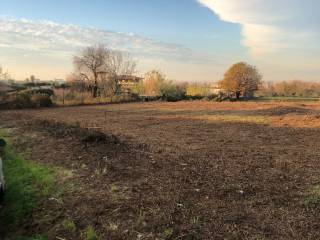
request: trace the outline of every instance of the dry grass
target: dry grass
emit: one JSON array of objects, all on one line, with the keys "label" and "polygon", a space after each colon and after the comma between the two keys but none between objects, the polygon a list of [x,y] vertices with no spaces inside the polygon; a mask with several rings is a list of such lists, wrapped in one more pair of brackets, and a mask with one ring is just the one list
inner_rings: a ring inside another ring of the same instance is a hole
[{"label": "dry grass", "polygon": [[124,95],[111,97],[106,97],[100,96],[102,97],[93,98],[91,93],[89,92],[83,92],[75,91],[68,89],[55,89],[54,91],[53,102],[58,106],[70,106],[89,105],[104,104],[109,103],[128,102],[133,100],[130,96],[122,96]]}]

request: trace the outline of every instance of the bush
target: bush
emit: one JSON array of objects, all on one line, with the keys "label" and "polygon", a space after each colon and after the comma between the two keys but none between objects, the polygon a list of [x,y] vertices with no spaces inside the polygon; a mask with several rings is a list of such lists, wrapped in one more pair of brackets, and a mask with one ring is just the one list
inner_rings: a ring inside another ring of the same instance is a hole
[{"label": "bush", "polygon": [[31,95],[30,95],[26,93],[21,93],[17,94],[14,100],[8,105],[12,105],[13,108],[21,109],[26,108],[32,108],[34,105],[31,99]]},{"label": "bush", "polygon": [[187,95],[186,98],[188,100],[202,100],[204,97],[205,96],[197,95]]},{"label": "bush", "polygon": [[49,107],[53,105],[53,103],[50,96],[45,94],[33,94],[27,91],[21,91],[6,98],[4,102],[0,104],[0,108],[3,109],[17,109],[32,108],[45,107]]},{"label": "bush", "polygon": [[27,89],[29,90],[24,90],[24,92],[28,93],[30,95],[37,95],[35,94],[43,95],[52,96],[54,95],[54,91],[51,89],[30,89],[32,90]]},{"label": "bush", "polygon": [[33,105],[33,107],[38,107],[36,108],[43,107],[49,107],[53,105],[52,101],[49,95],[39,94],[34,94],[33,96],[32,94],[31,101]]},{"label": "bush", "polygon": [[170,82],[163,84],[160,91],[161,93],[162,99],[169,102],[174,102],[184,100],[186,97],[186,92],[184,88],[180,86],[174,84]]}]

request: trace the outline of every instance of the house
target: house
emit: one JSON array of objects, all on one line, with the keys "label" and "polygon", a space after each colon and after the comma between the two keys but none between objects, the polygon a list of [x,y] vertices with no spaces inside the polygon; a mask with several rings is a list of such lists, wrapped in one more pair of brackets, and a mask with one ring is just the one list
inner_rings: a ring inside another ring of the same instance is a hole
[{"label": "house", "polygon": [[143,80],[143,78],[135,76],[129,75],[121,75],[117,77],[117,80],[121,90],[121,93],[125,93],[128,94],[132,93],[134,86],[136,86],[139,82]]}]

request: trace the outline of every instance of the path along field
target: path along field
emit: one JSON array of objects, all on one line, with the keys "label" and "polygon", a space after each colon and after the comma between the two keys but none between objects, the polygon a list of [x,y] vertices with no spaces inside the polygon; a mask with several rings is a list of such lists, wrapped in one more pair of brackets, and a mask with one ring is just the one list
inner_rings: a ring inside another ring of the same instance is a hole
[{"label": "path along field", "polygon": [[[101,239],[320,239],[320,103],[256,103],[252,102],[226,103],[193,102],[161,103],[155,102],[111,105],[58,108],[38,110],[6,111],[0,112],[0,127],[12,130],[13,142],[17,150],[26,154],[29,159],[60,169],[61,173],[57,183],[67,187],[61,201],[54,202],[42,201],[42,208],[37,209],[20,230],[26,234],[45,232],[52,240],[57,236],[67,239],[81,239],[87,227],[92,225]],[[115,135],[119,140],[115,142],[84,144],[74,126],[99,130],[110,136]],[[71,232],[63,223],[70,220],[76,227]],[[45,215],[52,216],[45,221],[40,218]]]}]

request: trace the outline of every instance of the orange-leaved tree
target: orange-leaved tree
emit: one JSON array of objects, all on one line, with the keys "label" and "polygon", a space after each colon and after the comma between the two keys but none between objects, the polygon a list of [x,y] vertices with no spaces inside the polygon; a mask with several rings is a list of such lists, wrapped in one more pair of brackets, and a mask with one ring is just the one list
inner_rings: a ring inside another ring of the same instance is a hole
[{"label": "orange-leaved tree", "polygon": [[256,67],[250,65],[244,62],[240,62],[235,64],[226,72],[222,81],[220,81],[220,87],[226,91],[227,91],[229,95],[235,95],[238,100],[241,96],[245,98],[250,98],[254,96],[254,92],[258,90],[261,83],[262,76],[259,72]]}]

